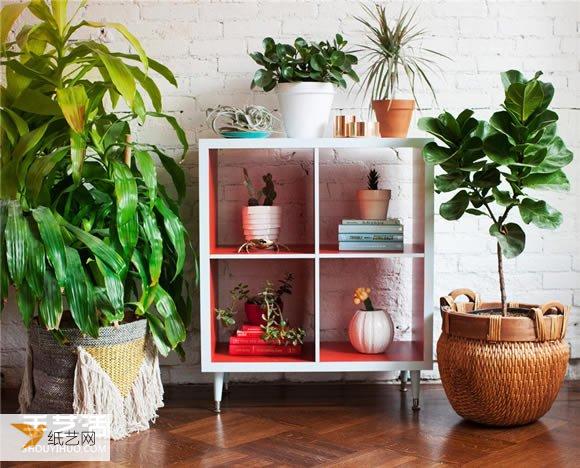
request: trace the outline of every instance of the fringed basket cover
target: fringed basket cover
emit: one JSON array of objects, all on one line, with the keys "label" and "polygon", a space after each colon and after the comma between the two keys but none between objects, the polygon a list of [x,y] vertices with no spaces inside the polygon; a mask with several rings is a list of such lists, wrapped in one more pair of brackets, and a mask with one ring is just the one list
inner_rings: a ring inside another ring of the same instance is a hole
[{"label": "fringed basket cover", "polygon": [[157,416],[157,409],[163,406],[163,389],[160,375],[157,351],[148,334],[146,320],[140,320],[113,327],[100,327],[98,340],[84,335],[77,329],[67,329],[61,330],[70,343],[64,346],[57,343],[49,332],[44,329],[35,321],[29,330],[29,346],[27,362],[19,397],[21,413],[52,413],[111,414],[111,438],[119,439],[133,432],[148,429],[150,421],[154,421]]},{"label": "fringed basket cover", "polygon": [[[565,375],[570,353],[569,346],[564,339],[570,309],[557,302],[548,303],[542,306],[526,304],[510,303],[508,307],[530,309],[533,318],[474,315],[475,310],[501,308],[501,303],[481,302],[479,295],[468,289],[458,289],[441,299],[442,333],[437,345],[437,358],[442,382],[447,396],[454,410],[462,417],[483,424],[498,426],[522,425],[539,419],[550,409],[557,395]],[[470,302],[456,302],[457,297],[466,295]]]}]

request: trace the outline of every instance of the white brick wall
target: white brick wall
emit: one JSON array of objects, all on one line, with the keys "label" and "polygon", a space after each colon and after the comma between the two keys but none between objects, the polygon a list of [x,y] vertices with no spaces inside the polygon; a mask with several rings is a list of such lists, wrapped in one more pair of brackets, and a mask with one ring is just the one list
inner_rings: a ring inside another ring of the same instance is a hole
[{"label": "white brick wall", "polygon": [[[275,94],[251,93],[248,87],[255,66],[246,53],[260,48],[260,39],[266,35],[290,41],[298,35],[311,39],[325,39],[340,30],[353,45],[361,38],[360,27],[348,15],[360,13],[357,1],[332,1],[233,1],[205,0],[161,1],[133,0],[90,2],[84,15],[91,19],[123,22],[140,38],[149,55],[166,63],[177,75],[179,89],[164,84],[165,108],[180,120],[194,148],[198,137],[210,135],[203,127],[205,109],[218,104],[239,104],[256,103],[276,107]],[[500,105],[502,94],[499,72],[507,68],[521,68],[529,74],[540,68],[556,87],[555,105],[559,109],[561,135],[576,154],[580,154],[579,37],[580,4],[576,1],[546,1],[423,0],[417,13],[432,36],[426,45],[450,55],[454,61],[443,62],[443,76],[435,80],[440,108],[456,112],[467,106],[476,108],[480,118],[488,117]],[[568,194],[549,194],[546,198],[565,213],[565,223],[556,233],[529,228],[526,254],[506,264],[508,293],[515,299],[543,302],[553,298],[575,305],[569,331],[573,360],[580,358],[580,327],[577,315],[580,309],[580,155],[576,160],[567,170],[574,188]],[[488,238],[486,222],[465,219],[458,223],[450,223],[436,217],[436,297],[462,285],[480,290],[485,298],[497,297],[493,241]],[[2,362],[3,384],[17,386],[20,376],[26,337],[14,308],[11,304],[2,316]],[[188,357],[184,364],[174,357],[163,362],[164,381],[177,383],[209,381],[199,372],[198,333],[197,326],[187,345]],[[183,212],[189,227],[194,234],[197,228],[197,155],[193,148],[184,164],[189,176],[189,195]],[[233,376],[237,379],[255,380],[368,379],[372,375],[274,375]],[[169,146],[175,141],[170,132],[157,125],[148,125],[143,137]],[[336,97],[335,106],[359,109],[361,104],[344,93]],[[426,116],[437,112],[429,96],[422,92],[420,102]],[[328,193],[342,197],[344,189],[328,180]],[[355,187],[360,183],[363,168],[359,167],[347,183]],[[388,2],[396,14],[402,2]],[[125,44],[118,40],[111,45],[126,48]],[[377,375],[373,378],[388,379],[393,375]],[[569,376],[579,376],[573,368]],[[420,134],[413,125],[412,135]]]}]

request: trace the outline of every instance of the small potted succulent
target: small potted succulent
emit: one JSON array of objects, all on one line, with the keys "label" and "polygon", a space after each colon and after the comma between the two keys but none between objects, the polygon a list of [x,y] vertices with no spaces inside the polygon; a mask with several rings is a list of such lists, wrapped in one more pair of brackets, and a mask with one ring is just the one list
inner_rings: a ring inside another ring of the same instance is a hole
[{"label": "small potted succulent", "polygon": [[[526,235],[516,216],[526,225],[532,224],[541,229],[555,229],[563,222],[562,214],[542,199],[539,190],[569,191],[570,183],[562,169],[572,161],[573,156],[557,133],[558,114],[549,109],[554,93],[553,85],[540,81],[541,71],[528,80],[519,71],[511,70],[501,74],[506,96],[501,110],[493,114],[488,122],[475,120],[472,110],[466,109],[456,117],[444,111],[438,118],[424,118],[419,121],[419,127],[435,136],[442,144],[431,142],[424,147],[423,154],[426,162],[440,167],[443,172],[434,179],[437,192],[454,193],[453,197],[439,206],[442,219],[459,220],[465,213],[488,219],[489,233],[496,241],[500,297],[498,302],[483,302],[477,294],[468,289],[457,289],[441,299],[443,330],[437,346],[438,363],[444,388],[453,408],[463,417],[485,424],[504,426],[526,424],[538,419],[550,409],[566,373],[570,351],[564,338],[570,308],[557,302],[548,302],[542,305],[507,301],[503,267],[504,259],[518,257],[525,249]],[[468,302],[457,302],[458,296],[467,296]]]},{"label": "small potted succulent", "polygon": [[257,191],[245,167],[243,170],[244,180],[244,184],[249,194],[248,205],[242,208],[243,233],[246,242],[240,247],[240,251],[244,249],[248,250],[253,247],[260,248],[276,248],[281,226],[282,207],[278,206],[272,206],[277,195],[274,185],[272,175],[269,173],[263,176],[264,187]]},{"label": "small potted succulent", "polygon": [[263,40],[264,52],[254,52],[249,55],[261,68],[256,71],[251,84],[251,89],[258,87],[268,92],[276,88],[287,137],[296,138],[314,138],[323,136],[328,122],[336,87],[347,88],[346,76],[358,82],[358,76],[352,67],[357,61],[356,56],[345,51],[347,41],[338,33],[332,41],[309,42],[299,37],[294,41],[294,45],[279,43],[268,37]]},{"label": "small potted succulent", "polygon": [[383,310],[374,308],[370,296],[371,288],[360,287],[355,290],[353,302],[356,305],[364,304],[364,309],[358,309],[350,322],[348,330],[349,339],[353,347],[359,352],[365,354],[377,354],[385,352],[393,340],[394,336],[394,326],[390,315]]},{"label": "small potted succulent", "polygon": [[215,308],[216,317],[226,328],[232,327],[236,323],[235,318],[239,302],[244,302],[245,313],[248,324],[260,326],[263,331],[262,340],[269,342],[292,344],[302,344],[305,336],[305,331],[301,328],[292,328],[283,315],[283,305],[282,296],[292,294],[294,277],[292,273],[288,273],[280,281],[276,289],[271,281],[267,281],[263,288],[252,296],[247,285],[240,283],[230,291],[231,303],[227,308]]},{"label": "small potted succulent", "polygon": [[[365,27],[366,37],[370,43],[359,45],[361,52],[365,54],[363,58],[369,62],[366,74],[362,81],[362,92],[371,98],[371,103],[380,126],[381,137],[406,137],[417,98],[415,93],[417,83],[426,84],[435,99],[435,92],[429,78],[430,73],[439,69],[434,59],[447,56],[422,46],[422,41],[428,41],[426,30],[419,28],[415,20],[415,10],[402,9],[394,21],[388,20],[385,6],[376,4],[374,10],[366,5],[361,5],[367,16],[354,18]],[[403,74],[407,78],[413,99],[395,99],[400,86],[399,80]]]},{"label": "small potted succulent", "polygon": [[215,133],[226,138],[265,138],[270,136],[278,119],[266,108],[262,106],[252,105],[241,108],[233,106],[224,106],[220,105],[219,107],[207,109],[207,120],[208,124]]},{"label": "small potted succulent", "polygon": [[367,189],[362,189],[357,191],[357,197],[361,218],[367,220],[383,220],[387,218],[388,209],[391,196],[391,190],[381,189],[378,188],[380,179],[380,176],[375,169],[371,169],[368,174],[367,179],[368,182]]}]

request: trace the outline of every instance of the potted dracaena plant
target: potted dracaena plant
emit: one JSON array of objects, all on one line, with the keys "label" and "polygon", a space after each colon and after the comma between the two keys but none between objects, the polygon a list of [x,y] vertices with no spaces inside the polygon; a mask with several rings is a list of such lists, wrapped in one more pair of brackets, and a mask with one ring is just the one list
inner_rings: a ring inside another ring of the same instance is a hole
[{"label": "potted dracaena plant", "polygon": [[[375,4],[373,8],[362,4],[366,17],[355,17],[356,20],[364,26],[367,43],[359,45],[363,57],[369,64],[362,82],[361,92],[371,99],[371,105],[378,119],[381,137],[406,137],[417,98],[416,93],[416,85],[420,83],[426,85],[436,100],[435,92],[429,75],[440,70],[434,59],[448,57],[431,49],[423,47],[422,43],[428,41],[426,30],[418,27],[415,18],[416,10],[401,8],[399,15],[394,21],[389,21],[385,5]],[[400,78],[406,76],[413,99],[396,99],[400,86]]]},{"label": "potted dracaena plant", "polygon": [[[184,174],[178,164],[159,147],[132,141],[131,123],[149,118],[165,118],[174,129],[185,153],[188,145],[183,131],[173,117],[162,113],[161,94],[152,76],[154,71],[176,86],[175,78],[168,68],[147,57],[138,40],[119,23],[74,22],[79,9],[68,18],[66,1],[37,1],[7,5],[0,11],[2,65],[7,73],[1,100],[1,192],[0,261],[3,304],[7,300],[10,286],[14,287],[18,309],[29,331],[29,354],[20,394],[21,412],[111,413],[111,436],[117,439],[133,431],[146,429],[163,402],[157,352],[166,355],[173,349],[183,356],[182,346],[192,310],[189,294],[183,299],[186,232],[179,215],[179,204],[185,192]],[[82,28],[115,28],[131,45],[136,54],[116,52],[92,40],[71,40],[72,35]],[[10,28],[25,9],[39,19],[37,24],[23,26],[13,42],[7,41]],[[177,193],[175,200],[159,182],[153,156],[157,156],[173,180]],[[121,98],[129,110],[120,114],[113,109]],[[143,92],[147,95],[155,111],[148,111]]]},{"label": "potted dracaena plant", "polygon": [[385,220],[387,217],[388,209],[391,196],[391,190],[385,189],[379,189],[380,175],[375,169],[371,169],[367,176],[367,189],[361,189],[357,191],[357,197],[361,218],[367,220]]},{"label": "potted dracaena plant", "polygon": [[275,42],[271,37],[263,39],[264,52],[254,52],[249,55],[261,68],[256,71],[251,84],[251,88],[259,87],[267,92],[276,89],[285,129],[288,137],[297,138],[314,138],[323,136],[328,122],[336,87],[347,88],[347,76],[358,83],[358,76],[352,67],[358,62],[356,56],[345,50],[347,42],[339,33],[332,41],[308,42],[300,37],[295,40],[293,45]]},{"label": "potted dracaena plant", "polygon": [[[542,305],[507,302],[503,264],[505,258],[515,258],[525,250],[526,236],[522,226],[515,218],[518,214],[524,224],[532,224],[541,229],[555,229],[562,223],[563,215],[540,197],[539,189],[569,191],[570,184],[562,168],[570,163],[573,156],[557,133],[558,115],[549,108],[554,94],[554,86],[540,80],[541,71],[528,80],[518,71],[511,70],[501,74],[505,90],[503,109],[493,115],[488,122],[475,120],[472,110],[465,110],[455,117],[445,111],[437,118],[422,118],[418,127],[436,136],[443,144],[432,142],[426,145],[423,152],[425,161],[441,168],[443,172],[434,179],[437,192],[455,193],[451,199],[440,206],[440,215],[446,220],[459,220],[465,213],[489,218],[489,234],[495,238],[497,245],[497,259],[501,302],[483,303],[478,295],[468,289],[455,290],[441,300],[443,331],[437,346],[438,363],[444,388],[453,407],[461,416],[482,423],[501,426],[523,424],[536,420],[548,411],[557,395],[565,374],[569,357],[569,346],[564,339],[569,308],[557,302],[549,302]],[[455,302],[459,295],[467,295],[469,302]]]}]

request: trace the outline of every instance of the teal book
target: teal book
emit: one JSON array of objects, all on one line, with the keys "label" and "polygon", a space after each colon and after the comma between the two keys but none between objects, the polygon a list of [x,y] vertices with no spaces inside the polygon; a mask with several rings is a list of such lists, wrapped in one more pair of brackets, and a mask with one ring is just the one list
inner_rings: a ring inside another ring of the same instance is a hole
[{"label": "teal book", "polygon": [[347,225],[401,225],[401,220],[394,218],[387,218],[389,219],[381,220],[347,219],[342,219],[342,224]]},{"label": "teal book", "polygon": [[386,234],[399,233],[403,233],[403,226],[399,224],[383,225],[372,225],[368,224],[360,225],[351,224],[353,225],[343,224],[338,225],[338,234],[373,234],[377,233]]},{"label": "teal book", "polygon": [[345,233],[337,235],[340,242],[365,241],[392,241],[403,242],[403,234],[395,233]]},{"label": "teal book", "polygon": [[391,242],[339,242],[339,250],[344,251],[392,251],[403,252],[403,242],[397,242],[393,241]]}]

